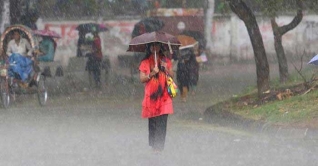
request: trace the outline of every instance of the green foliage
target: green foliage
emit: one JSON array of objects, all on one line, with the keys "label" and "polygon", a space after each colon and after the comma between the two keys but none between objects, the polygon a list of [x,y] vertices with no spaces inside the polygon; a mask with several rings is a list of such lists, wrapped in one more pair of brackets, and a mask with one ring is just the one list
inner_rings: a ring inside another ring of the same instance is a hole
[{"label": "green foliage", "polygon": [[[297,2],[297,0],[243,0],[247,5],[253,12],[258,13],[260,12],[266,15],[271,17],[276,16],[280,14],[284,14],[294,12],[298,9]],[[318,0],[300,0],[304,5],[303,4],[304,10],[305,10],[317,13],[318,11]],[[216,3],[219,4],[219,3],[220,2]]]},{"label": "green foliage", "polygon": [[316,110],[318,109],[317,100],[318,93],[316,90],[315,92],[305,95],[300,95],[292,97],[292,98],[274,102],[264,105],[260,107],[254,108],[247,111],[250,115],[249,116],[255,117],[258,119],[266,119],[266,121],[273,122],[284,122],[286,123],[291,122],[295,122],[312,118],[317,116],[317,114]]},{"label": "green foliage", "polygon": [[[144,6],[137,12],[138,8],[142,4],[133,4],[131,0],[67,0],[52,0],[40,1],[38,0],[39,10],[42,15],[49,16],[58,16],[63,15],[72,17],[76,17],[96,15],[101,11],[104,13],[115,15],[130,15],[131,13],[140,14],[144,13],[148,9],[153,8],[153,1],[145,0]],[[250,8],[250,9],[256,13],[262,12],[263,13],[270,16],[279,14],[283,12],[293,12],[297,9],[296,6],[296,0],[243,0]],[[230,11],[229,7],[227,4],[226,0],[215,0],[215,13],[229,13]],[[161,7],[170,8],[182,8],[182,0],[159,0]],[[186,8],[205,8],[206,6],[207,0],[186,0]],[[313,13],[318,13],[318,0],[303,0],[305,9]],[[55,13],[53,15],[49,13]]]},{"label": "green foliage", "polygon": [[[298,9],[297,0],[256,0],[256,1],[261,7],[261,11],[265,14],[269,16],[276,16],[282,13],[285,13],[294,12]],[[318,0],[300,0],[303,4],[303,10],[311,12],[316,13],[318,12]]]},{"label": "green foliage", "polygon": [[224,0],[215,0],[215,13],[223,13],[221,14],[229,13],[231,11],[229,7]]},{"label": "green foliage", "polygon": [[163,7],[172,8],[182,8],[183,6],[183,2],[185,2],[185,6],[183,7],[190,8],[204,8],[206,3],[206,0],[184,0],[186,1],[182,0],[160,0],[166,2],[164,3],[161,2],[161,4],[164,4]]},{"label": "green foliage", "polygon": [[96,15],[99,10],[99,6],[95,0],[78,0],[77,4],[78,3],[81,3],[81,7],[82,5],[85,12],[86,10],[87,14],[88,15]]},{"label": "green foliage", "polygon": [[[259,120],[263,120],[272,123],[277,123],[275,122],[284,123],[294,123],[294,122],[310,120],[318,117],[318,103],[318,90],[313,91],[304,95],[299,94],[299,95],[296,94],[290,98],[285,99],[281,101],[277,100],[275,101],[271,101],[265,104],[256,106],[254,105],[250,105],[238,106],[236,103],[239,101],[245,101],[240,97],[248,95],[250,100],[257,100],[255,88],[250,87],[240,95],[231,99],[231,103],[227,105],[229,110],[244,117],[251,119]],[[278,78],[271,82],[271,89],[287,89],[292,86],[300,84],[304,82],[297,72],[291,74],[291,78],[289,82],[285,84],[280,84]],[[303,73],[305,77],[309,79],[315,71],[311,68],[305,68],[302,73]]]},{"label": "green foliage", "polygon": [[282,7],[283,1],[281,0],[270,0],[262,1],[258,0],[258,2],[262,5],[260,5],[263,11],[263,13],[267,15],[272,17],[278,15],[277,12],[279,12]]},{"label": "green foliage", "polygon": [[304,0],[304,5],[307,10],[308,8],[308,11],[316,14],[318,13],[318,0]]},{"label": "green foliage", "polygon": [[261,10],[263,13],[264,14],[271,17],[274,17],[282,13],[287,13],[296,11],[298,9],[297,4],[297,0],[267,0],[265,1],[259,0],[256,1],[260,4],[261,8]]}]

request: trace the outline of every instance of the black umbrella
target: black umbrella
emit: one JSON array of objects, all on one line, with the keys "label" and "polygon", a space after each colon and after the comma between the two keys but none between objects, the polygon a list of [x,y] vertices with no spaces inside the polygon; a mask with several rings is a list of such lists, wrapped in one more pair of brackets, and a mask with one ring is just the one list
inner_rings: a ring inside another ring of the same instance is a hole
[{"label": "black umbrella", "polygon": [[140,20],[138,23],[135,24],[132,34],[132,38],[133,38],[147,32],[147,33],[156,31],[160,31],[164,26],[164,22],[156,18],[150,17]]},{"label": "black umbrella", "polygon": [[86,23],[84,24],[79,24],[76,29],[79,31],[84,32],[98,32],[107,31],[108,29],[105,25],[101,24],[93,23]]}]

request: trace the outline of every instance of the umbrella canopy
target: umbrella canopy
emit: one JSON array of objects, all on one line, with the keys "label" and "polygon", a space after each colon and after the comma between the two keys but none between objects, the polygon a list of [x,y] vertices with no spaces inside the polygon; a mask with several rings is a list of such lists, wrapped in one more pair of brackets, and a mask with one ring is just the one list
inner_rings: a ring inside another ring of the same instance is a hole
[{"label": "umbrella canopy", "polygon": [[191,36],[192,37],[199,42],[199,48],[201,49],[205,49],[206,47],[206,42],[204,34],[200,33],[202,32],[194,31],[190,31],[190,30],[188,31],[183,31],[182,34],[183,35]]},{"label": "umbrella canopy", "polygon": [[157,32],[145,33],[132,39],[130,43],[129,42],[129,47],[127,51],[132,52],[145,52],[146,50],[146,45],[150,43],[157,43],[155,42],[161,43],[165,45],[171,50],[178,50],[181,44],[178,39],[178,38],[170,34],[163,32],[159,31],[155,31]]},{"label": "umbrella canopy", "polygon": [[314,56],[308,63],[309,64],[318,65],[318,54]]},{"label": "umbrella canopy", "polygon": [[181,44],[180,49],[179,47],[180,51],[182,49],[191,48],[198,44],[198,41],[196,40],[192,37],[185,35],[178,35],[177,37]]},{"label": "umbrella canopy", "polygon": [[132,34],[132,38],[133,38],[140,35],[144,33],[158,31],[160,31],[164,26],[165,25],[164,22],[156,18],[150,17],[140,20],[138,23],[135,24]]},{"label": "umbrella canopy", "polygon": [[96,31],[98,32],[107,31],[108,29],[104,24],[90,23],[87,23],[83,24],[79,24],[76,29],[76,30],[84,32],[96,32]]},{"label": "umbrella canopy", "polygon": [[56,38],[61,38],[61,36],[54,31],[48,30],[35,30],[32,32],[36,35],[45,36]]}]

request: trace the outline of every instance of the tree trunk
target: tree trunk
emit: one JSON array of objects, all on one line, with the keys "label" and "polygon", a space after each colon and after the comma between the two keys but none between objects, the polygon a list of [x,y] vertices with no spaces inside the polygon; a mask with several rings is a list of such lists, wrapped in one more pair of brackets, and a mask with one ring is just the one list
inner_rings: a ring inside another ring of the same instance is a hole
[{"label": "tree trunk", "polygon": [[279,29],[278,27],[273,25],[273,24],[277,24],[276,23],[275,19],[271,19],[271,22],[274,35],[274,44],[277,58],[279,67],[280,82],[283,83],[285,83],[288,79],[289,75],[288,68],[287,60],[286,58],[284,49],[282,43],[282,34],[279,33]]},{"label": "tree trunk", "polygon": [[247,29],[252,45],[254,53],[255,61],[256,65],[257,81],[258,92],[258,96],[261,97],[264,92],[270,89],[269,82],[269,66],[261,34],[254,14],[253,13],[242,0],[227,0],[229,3],[231,9],[244,23]]},{"label": "tree trunk", "polygon": [[1,15],[0,32],[1,34],[4,31],[6,27],[10,25],[10,9],[9,4],[10,6],[10,1],[8,0],[4,0],[2,1],[1,2],[1,6],[3,7],[0,7],[1,9]]},{"label": "tree trunk", "polygon": [[206,44],[206,48],[210,54],[212,51],[212,35],[211,33],[213,21],[214,9],[215,5],[215,1],[213,0],[205,0],[207,1],[206,4],[205,15],[205,32]]},{"label": "tree trunk", "polygon": [[288,65],[286,57],[282,43],[282,36],[289,31],[295,28],[301,21],[303,17],[302,11],[303,5],[301,0],[297,0],[298,10],[297,14],[292,21],[287,25],[286,25],[279,27],[277,23],[276,22],[275,18],[273,18],[271,19],[271,23],[273,31],[274,37],[274,44],[278,62],[279,66],[280,81],[281,83],[285,83],[288,79],[289,78]]}]

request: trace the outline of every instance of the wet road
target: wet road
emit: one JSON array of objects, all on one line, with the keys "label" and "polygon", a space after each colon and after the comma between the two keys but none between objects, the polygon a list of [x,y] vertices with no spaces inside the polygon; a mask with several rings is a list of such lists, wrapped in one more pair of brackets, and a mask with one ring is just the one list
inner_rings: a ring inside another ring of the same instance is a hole
[{"label": "wet road", "polygon": [[[108,93],[90,92],[78,93],[70,95],[55,96],[51,97],[46,107],[40,107],[34,95],[19,96],[18,101],[8,110],[0,109],[0,165],[9,166],[103,166],[107,165],[112,166],[226,166],[230,165],[243,166],[280,166],[284,165],[293,166],[314,166],[318,161],[318,156],[317,140],[311,139],[289,138],[279,138],[274,136],[211,125],[199,120],[205,108],[218,100],[232,95],[241,89],[236,87],[220,96],[220,93],[231,87],[232,83],[222,88],[215,86],[220,84],[218,79],[202,80],[202,85],[215,85],[210,87],[204,87],[209,90],[198,89],[197,97],[190,96],[188,103],[182,103],[177,97],[174,102],[175,114],[169,117],[165,151],[159,154],[153,153],[147,143],[147,120],[140,118],[140,94],[136,93],[134,97],[129,97],[122,94],[115,96]],[[237,81],[247,84],[245,77],[237,77]],[[206,91],[213,91],[214,95],[203,96],[198,94],[206,94]],[[228,78],[235,77],[229,75]],[[135,88],[140,88],[139,84]]]},{"label": "wet road", "polygon": [[[87,101],[87,97],[79,98],[60,97],[52,99],[47,107],[41,107],[32,99],[26,99],[8,110],[1,110],[0,123],[0,165],[21,166],[58,166],[100,165],[129,166],[207,166],[238,165],[247,166],[264,165],[314,166],[318,161],[317,140],[293,138],[284,139],[262,134],[258,134],[210,125],[200,121],[183,120],[180,110],[176,109],[176,114],[169,119],[165,151],[160,154],[154,154],[147,145],[147,121],[140,118],[138,100],[128,100],[112,101],[106,97],[98,97],[93,101]],[[183,103],[177,103],[176,106]]]}]

